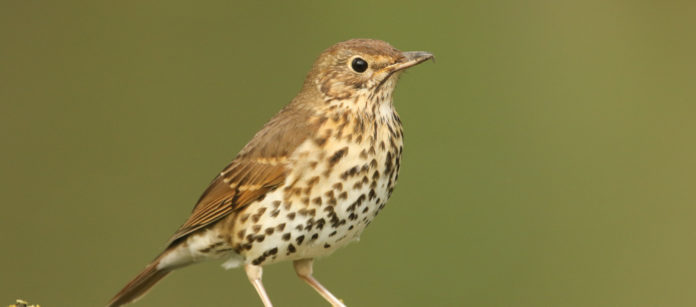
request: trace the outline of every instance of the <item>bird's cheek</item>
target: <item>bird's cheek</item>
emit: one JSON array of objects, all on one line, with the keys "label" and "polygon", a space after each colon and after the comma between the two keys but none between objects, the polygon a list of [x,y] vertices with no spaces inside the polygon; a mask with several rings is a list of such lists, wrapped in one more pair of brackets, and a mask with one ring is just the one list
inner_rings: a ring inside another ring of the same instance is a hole
[{"label": "bird's cheek", "polygon": [[390,71],[386,69],[381,69],[375,72],[374,72],[373,76],[371,79],[376,81],[379,82],[390,76]]},{"label": "bird's cheek", "polygon": [[351,91],[352,87],[351,85],[344,82],[334,82],[330,83],[328,82],[321,85],[320,89],[325,95],[334,99],[343,99],[347,98],[351,95]]}]

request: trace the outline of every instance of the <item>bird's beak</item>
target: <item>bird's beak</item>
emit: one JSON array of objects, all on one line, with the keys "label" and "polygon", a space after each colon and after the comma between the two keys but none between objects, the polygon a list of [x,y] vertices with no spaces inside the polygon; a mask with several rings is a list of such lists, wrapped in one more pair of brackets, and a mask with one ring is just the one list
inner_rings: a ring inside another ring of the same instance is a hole
[{"label": "bird's beak", "polygon": [[390,71],[393,72],[399,71],[414,66],[430,59],[434,59],[434,55],[428,52],[420,51],[411,51],[407,52],[403,52],[402,54],[405,58],[397,63],[390,66]]},{"label": "bird's beak", "polygon": [[434,59],[434,55],[430,53],[422,51],[411,51],[407,52],[402,52],[403,57],[397,62],[384,68],[377,72],[380,80],[381,80],[377,88],[380,88],[383,84],[389,80],[391,76],[398,75],[402,71],[410,67],[414,66],[430,59]]}]

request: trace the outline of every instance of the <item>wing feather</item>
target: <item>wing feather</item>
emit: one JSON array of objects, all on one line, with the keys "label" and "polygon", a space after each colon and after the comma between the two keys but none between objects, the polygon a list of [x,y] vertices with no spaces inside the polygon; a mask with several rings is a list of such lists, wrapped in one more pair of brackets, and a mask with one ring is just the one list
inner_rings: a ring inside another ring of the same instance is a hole
[{"label": "wing feather", "polygon": [[283,110],[266,124],[242,150],[237,156],[212,182],[199,199],[190,216],[171,238],[169,246],[193,233],[210,225],[234,212],[243,208],[278,187],[284,182],[288,172],[288,155],[292,152],[305,140],[311,135],[315,133],[319,126],[324,120],[319,119],[313,120],[310,112],[302,109],[293,108],[291,104]]},{"label": "wing feather", "polygon": [[[175,241],[211,224],[212,223],[245,206],[264,195],[271,190],[282,184],[285,178],[286,169],[284,165],[280,165],[271,167],[250,162],[245,163],[254,165],[241,168],[238,170],[246,171],[240,176],[234,176],[238,180],[228,181],[224,179],[224,173],[213,180],[210,186],[206,191],[188,219],[172,237],[170,243]],[[248,175],[255,172],[261,172],[266,176],[252,178]]]}]

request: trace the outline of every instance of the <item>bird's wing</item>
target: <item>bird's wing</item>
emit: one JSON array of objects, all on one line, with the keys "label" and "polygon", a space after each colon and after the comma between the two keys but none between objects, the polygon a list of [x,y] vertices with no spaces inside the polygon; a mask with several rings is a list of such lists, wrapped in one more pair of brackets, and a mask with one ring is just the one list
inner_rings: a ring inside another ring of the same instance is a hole
[{"label": "bird's wing", "polygon": [[309,120],[309,115],[304,112],[286,108],[265,125],[244,148],[233,162],[228,165],[211,183],[199,199],[190,216],[171,238],[168,245],[197,231],[248,205],[276,188],[283,183],[287,175],[288,156],[305,140],[316,131],[318,124],[312,124]]},{"label": "bird's wing", "polygon": [[285,167],[281,165],[275,166],[264,165],[249,161],[235,161],[220,175],[216,177],[201,197],[190,216],[169,241],[172,242],[188,235],[217,221],[232,212],[245,206],[274,189],[284,181],[286,174]]}]

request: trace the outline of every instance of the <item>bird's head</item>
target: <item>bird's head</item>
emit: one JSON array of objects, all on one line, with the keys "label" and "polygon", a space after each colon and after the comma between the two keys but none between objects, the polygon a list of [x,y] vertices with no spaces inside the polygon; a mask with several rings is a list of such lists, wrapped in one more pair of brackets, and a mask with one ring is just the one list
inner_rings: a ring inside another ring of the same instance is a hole
[{"label": "bird's head", "polygon": [[314,87],[318,89],[325,101],[350,100],[355,100],[359,97],[373,97],[391,95],[399,75],[403,70],[433,58],[433,55],[427,52],[402,52],[383,41],[368,39],[353,39],[335,44],[323,52],[316,61],[305,82],[305,87]]}]

